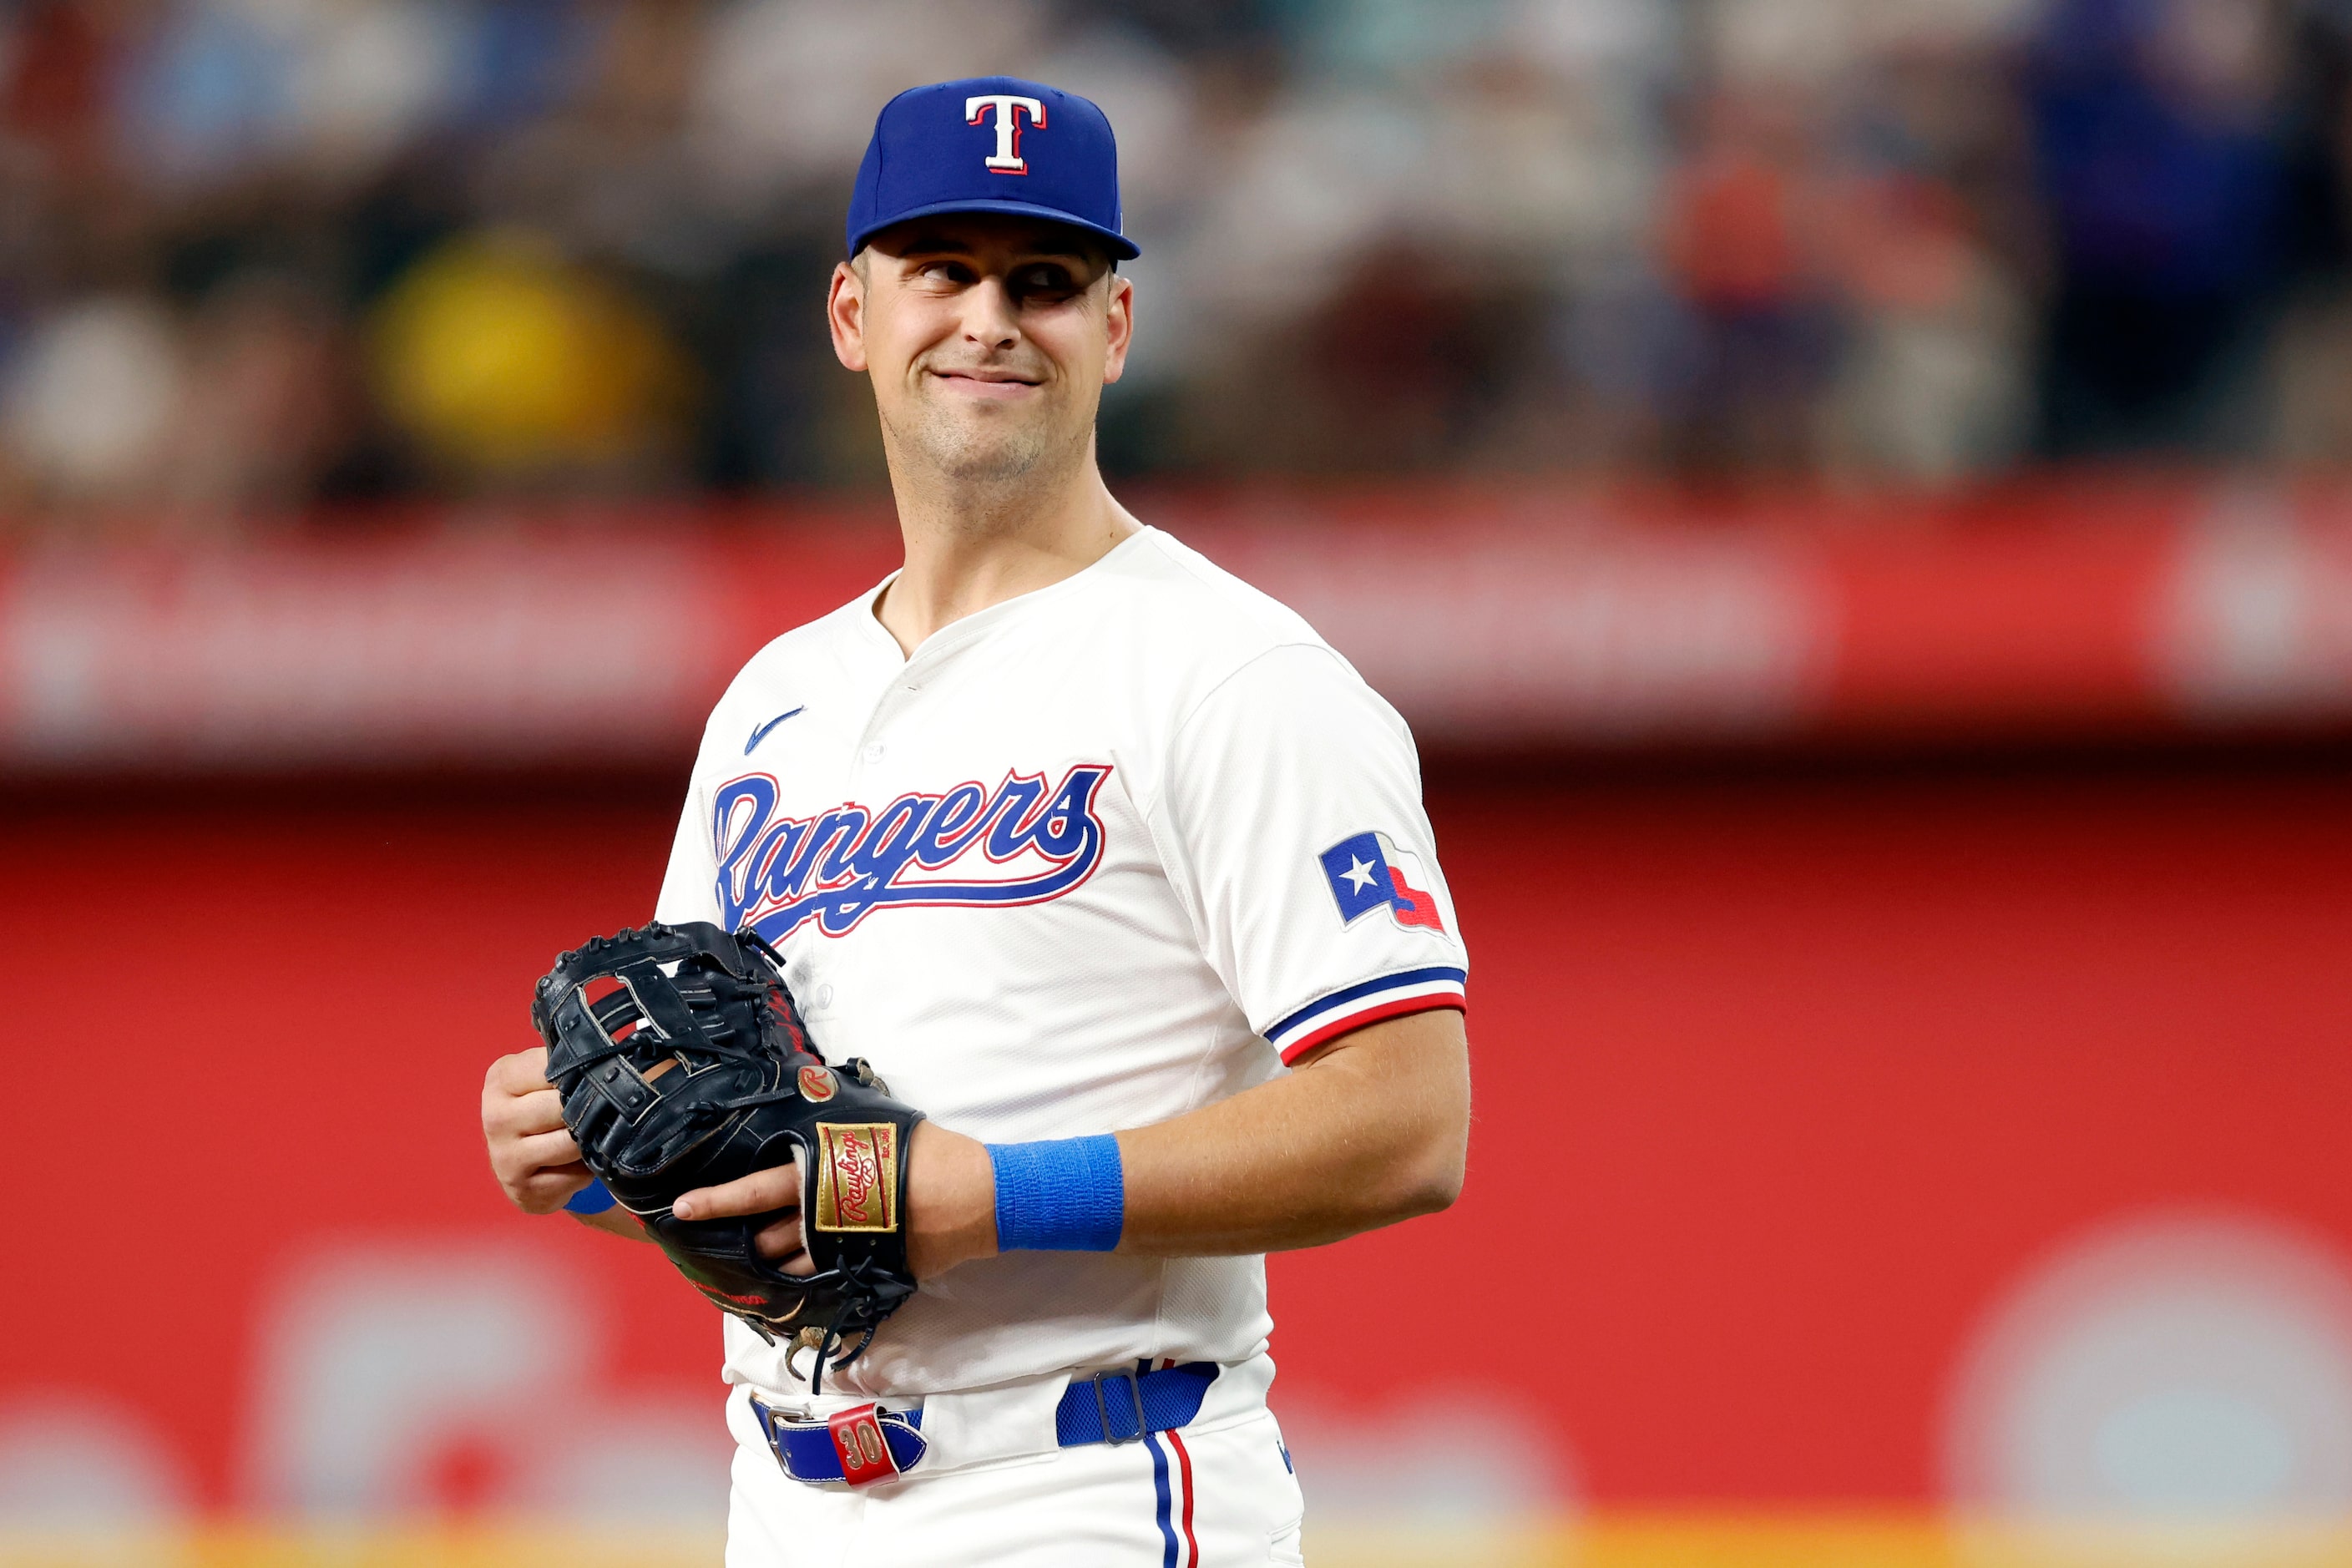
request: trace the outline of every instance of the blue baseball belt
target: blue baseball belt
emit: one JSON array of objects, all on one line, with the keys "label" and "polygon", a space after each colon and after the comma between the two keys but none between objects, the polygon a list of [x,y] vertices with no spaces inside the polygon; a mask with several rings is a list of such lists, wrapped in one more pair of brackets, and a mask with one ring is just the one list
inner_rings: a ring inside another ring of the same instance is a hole
[{"label": "blue baseball belt", "polygon": [[[785,1476],[806,1483],[844,1482],[857,1487],[892,1479],[914,1469],[928,1453],[919,1407],[898,1412],[872,1403],[840,1411],[823,1420],[798,1421],[777,1414],[754,1394],[749,1403]],[[1146,1435],[1181,1428],[1194,1420],[1221,1366],[1215,1362],[1194,1362],[1156,1371],[1115,1371],[1072,1382],[1056,1407],[1056,1440],[1061,1447],[1138,1442]]]}]

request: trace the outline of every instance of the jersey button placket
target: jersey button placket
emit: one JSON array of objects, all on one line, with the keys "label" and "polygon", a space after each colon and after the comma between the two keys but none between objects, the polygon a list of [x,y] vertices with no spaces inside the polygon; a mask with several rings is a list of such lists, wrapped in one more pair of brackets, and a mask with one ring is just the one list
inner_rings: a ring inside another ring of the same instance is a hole
[{"label": "jersey button placket", "polygon": [[880,764],[887,755],[887,746],[880,734],[900,708],[908,705],[932,676],[929,670],[911,663],[898,677],[882,689],[873,708],[855,755],[857,772]]},{"label": "jersey button placket", "polygon": [[870,713],[859,741],[853,753],[853,774],[862,781],[868,773],[884,763],[888,753],[888,745],[883,736],[905,699],[898,682],[894,682],[881,692]]}]

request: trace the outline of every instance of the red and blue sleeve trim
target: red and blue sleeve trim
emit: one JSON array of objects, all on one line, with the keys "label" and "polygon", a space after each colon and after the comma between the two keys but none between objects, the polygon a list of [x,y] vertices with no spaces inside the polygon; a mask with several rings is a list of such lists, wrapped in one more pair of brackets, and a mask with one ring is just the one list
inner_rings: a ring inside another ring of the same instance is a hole
[{"label": "red and blue sleeve trim", "polygon": [[1438,1008],[1465,1009],[1466,973],[1463,968],[1437,966],[1404,971],[1341,989],[1300,1008],[1264,1030],[1265,1037],[1278,1049],[1286,1064],[1336,1037],[1381,1020]]}]

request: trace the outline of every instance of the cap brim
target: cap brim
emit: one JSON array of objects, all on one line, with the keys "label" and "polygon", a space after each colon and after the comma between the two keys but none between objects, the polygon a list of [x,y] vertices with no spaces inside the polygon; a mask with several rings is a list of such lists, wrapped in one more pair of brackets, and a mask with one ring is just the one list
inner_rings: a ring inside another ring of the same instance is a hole
[{"label": "cap brim", "polygon": [[885,229],[919,218],[952,214],[988,213],[1024,216],[1056,223],[1083,231],[1102,241],[1116,259],[1132,259],[1139,255],[1139,247],[1120,234],[1062,210],[1040,205],[1003,199],[971,199],[938,203],[893,215],[887,221],[871,226],[856,236],[849,248],[854,255]]}]

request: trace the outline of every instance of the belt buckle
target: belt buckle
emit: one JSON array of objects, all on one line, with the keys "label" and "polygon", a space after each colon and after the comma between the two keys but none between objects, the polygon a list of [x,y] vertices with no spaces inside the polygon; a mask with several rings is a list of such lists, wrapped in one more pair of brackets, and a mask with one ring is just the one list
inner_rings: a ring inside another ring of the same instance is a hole
[{"label": "belt buckle", "polygon": [[789,1451],[783,1438],[783,1430],[787,1424],[786,1418],[754,1395],[751,1400],[751,1407],[763,1436],[780,1468],[787,1478],[797,1481],[803,1479],[793,1470]]},{"label": "belt buckle", "polygon": [[[1139,1377],[1133,1372],[1118,1371],[1098,1373],[1092,1381],[1105,1442],[1111,1446],[1140,1441],[1149,1430],[1140,1393]],[[1135,1412],[1136,1433],[1130,1436],[1117,1436],[1109,1417],[1103,1385],[1112,1379],[1122,1380],[1129,1387]]]}]

